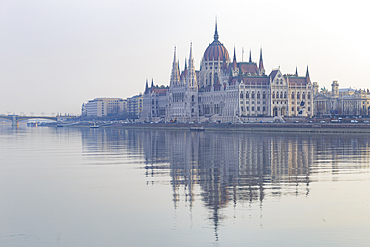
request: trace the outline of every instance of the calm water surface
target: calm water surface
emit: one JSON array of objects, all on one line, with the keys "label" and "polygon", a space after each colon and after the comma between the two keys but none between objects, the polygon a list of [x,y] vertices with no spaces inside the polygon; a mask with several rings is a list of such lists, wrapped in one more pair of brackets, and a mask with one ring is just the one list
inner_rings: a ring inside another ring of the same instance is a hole
[{"label": "calm water surface", "polygon": [[207,132],[107,129],[43,128],[0,126],[0,246],[370,246],[370,135],[325,135]]}]

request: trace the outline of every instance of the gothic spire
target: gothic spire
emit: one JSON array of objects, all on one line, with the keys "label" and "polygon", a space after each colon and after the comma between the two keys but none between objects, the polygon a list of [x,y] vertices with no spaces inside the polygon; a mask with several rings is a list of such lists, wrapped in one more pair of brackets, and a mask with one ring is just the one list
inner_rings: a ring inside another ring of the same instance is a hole
[{"label": "gothic spire", "polygon": [[179,64],[177,60],[176,53],[176,46],[174,49],[174,57],[172,69],[170,81],[171,86],[172,85],[177,85],[179,83],[180,79]]},{"label": "gothic spire", "polygon": [[234,69],[237,68],[236,55],[235,47],[234,45],[234,50],[233,61],[232,66]]},{"label": "gothic spire", "polygon": [[306,77],[306,81],[307,83],[311,82],[310,79],[308,67],[308,66],[307,64]]},{"label": "gothic spire", "polygon": [[250,64],[252,61],[251,54],[251,50],[250,48],[249,60]]},{"label": "gothic spire", "polygon": [[260,70],[264,70],[263,60],[262,53],[262,48],[260,48],[260,53],[259,68]]},{"label": "gothic spire", "polygon": [[234,51],[233,58],[233,62],[236,61],[236,56],[235,45],[234,47]]},{"label": "gothic spire", "polygon": [[192,49],[192,44],[191,42],[190,46],[189,63],[187,73],[187,86],[190,88],[196,88],[197,86],[196,76],[195,69],[193,54]]},{"label": "gothic spire", "polygon": [[260,75],[264,75],[265,73],[265,71],[263,61],[262,51],[262,47],[260,48],[260,52],[259,67],[259,73]]},{"label": "gothic spire", "polygon": [[298,73],[297,66],[296,67],[295,76],[298,77]]}]

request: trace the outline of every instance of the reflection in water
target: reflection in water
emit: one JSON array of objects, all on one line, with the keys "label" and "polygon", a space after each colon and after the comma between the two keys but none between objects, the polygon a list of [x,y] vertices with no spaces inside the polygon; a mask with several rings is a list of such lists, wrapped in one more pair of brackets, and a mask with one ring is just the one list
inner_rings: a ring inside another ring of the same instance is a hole
[{"label": "reflection in water", "polygon": [[201,200],[203,204],[209,211],[209,219],[213,221],[214,231],[217,239],[219,225],[224,217],[223,210],[231,205],[235,206],[240,203],[249,205],[256,204],[260,207],[262,215],[263,202],[267,198],[278,198],[284,196],[309,196],[310,183],[329,179],[335,181],[339,179],[338,174],[352,173],[358,170],[369,169],[369,139],[363,136],[329,135],[277,134],[217,132],[170,131],[152,130],[99,130],[92,133],[90,131],[82,132],[83,141],[87,154],[98,151],[107,152],[127,152],[130,156],[143,157],[148,180],[147,184],[166,183],[166,178],[170,178],[172,187],[174,208],[177,208],[181,198],[188,204],[191,212],[195,200]]}]

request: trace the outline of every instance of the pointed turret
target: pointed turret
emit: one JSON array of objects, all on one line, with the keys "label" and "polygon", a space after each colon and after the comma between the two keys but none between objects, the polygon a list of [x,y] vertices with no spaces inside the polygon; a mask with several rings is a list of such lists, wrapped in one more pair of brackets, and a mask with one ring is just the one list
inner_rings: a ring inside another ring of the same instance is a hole
[{"label": "pointed turret", "polygon": [[148,91],[148,80],[146,80],[145,93],[149,92]]},{"label": "pointed turret", "polygon": [[252,61],[251,55],[251,51],[250,49],[249,59],[249,63],[253,62]]},{"label": "pointed turret", "polygon": [[187,87],[195,89],[197,86],[197,82],[196,78],[195,67],[193,55],[192,50],[192,44],[191,42],[190,48],[189,63],[187,71]]},{"label": "pointed turret", "polygon": [[176,55],[176,46],[174,49],[174,56],[172,70],[171,74],[170,83],[171,86],[178,85],[180,80],[179,64],[178,63]]},{"label": "pointed turret", "polygon": [[298,73],[297,66],[296,67],[295,76],[298,77]]},{"label": "pointed turret", "polygon": [[154,81],[152,77],[151,87],[152,91],[154,87]]},{"label": "pointed turret", "polygon": [[262,51],[262,47],[260,50],[259,68],[260,74],[261,75],[265,74],[265,71],[263,62]]},{"label": "pointed turret", "polygon": [[307,64],[306,77],[306,83],[310,83],[311,82],[310,79],[308,67],[308,66]]},{"label": "pointed turret", "polygon": [[234,45],[234,49],[233,60],[232,67],[233,69],[237,68],[236,55],[235,47]]}]

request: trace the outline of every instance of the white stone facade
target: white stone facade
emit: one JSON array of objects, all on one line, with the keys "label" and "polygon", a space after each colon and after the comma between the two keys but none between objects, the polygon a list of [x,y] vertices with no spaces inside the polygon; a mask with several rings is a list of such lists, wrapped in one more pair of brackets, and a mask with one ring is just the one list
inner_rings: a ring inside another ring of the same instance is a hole
[{"label": "white stone facade", "polygon": [[[166,113],[164,117],[166,121],[189,122],[198,122],[211,121],[230,122],[243,121],[248,117],[297,116],[313,116],[313,87],[308,72],[308,67],[305,77],[300,77],[297,72],[293,75],[285,75],[278,69],[272,71],[269,75],[265,74],[261,49],[258,65],[252,61],[251,54],[248,62],[236,62],[235,48],[232,62],[227,49],[220,43],[216,24],[214,40],[206,49],[201,61],[200,70],[196,71],[194,65],[194,60],[191,46],[188,64],[181,73],[180,71],[175,49],[170,82],[167,93]],[[144,102],[144,108],[151,105]]]}]

